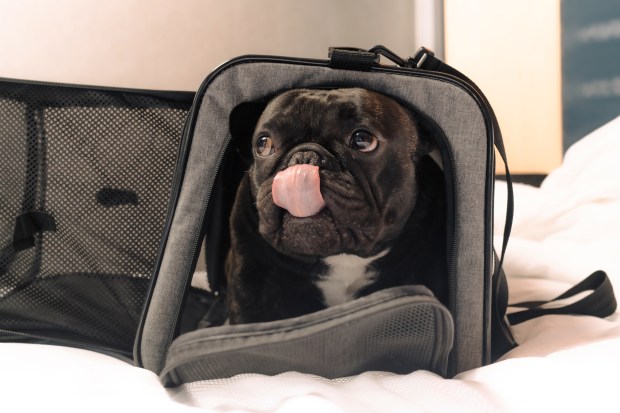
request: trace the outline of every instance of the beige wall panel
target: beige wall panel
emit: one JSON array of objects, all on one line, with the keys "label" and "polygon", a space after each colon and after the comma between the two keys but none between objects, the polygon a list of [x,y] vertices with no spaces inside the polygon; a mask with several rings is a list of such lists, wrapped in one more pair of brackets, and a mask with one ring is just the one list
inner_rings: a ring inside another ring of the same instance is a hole
[{"label": "beige wall panel", "polygon": [[[101,85],[157,89],[195,90],[206,75],[219,64],[233,57],[248,53],[287,55],[324,58],[330,45],[348,45],[362,47],[384,44],[403,56],[416,50],[413,1],[407,0],[126,0],[0,0],[0,77]],[[546,172],[558,165],[561,159],[560,65],[559,48],[559,0],[500,0],[445,0],[446,59],[479,83],[496,109],[506,140],[512,167],[517,172]]]},{"label": "beige wall panel", "polygon": [[326,58],[328,46],[351,46],[367,48],[381,43],[404,55],[411,55],[416,49],[413,38],[413,2],[409,0],[173,0],[0,0],[0,77],[22,78],[77,83],[163,89],[195,90],[206,75],[221,63],[239,55],[251,53]]},{"label": "beige wall panel", "polygon": [[444,8],[445,16],[445,44],[446,61],[466,74],[479,85],[495,109],[506,144],[511,172],[526,173],[546,173],[561,164],[562,154],[560,20],[559,0],[446,0]]}]

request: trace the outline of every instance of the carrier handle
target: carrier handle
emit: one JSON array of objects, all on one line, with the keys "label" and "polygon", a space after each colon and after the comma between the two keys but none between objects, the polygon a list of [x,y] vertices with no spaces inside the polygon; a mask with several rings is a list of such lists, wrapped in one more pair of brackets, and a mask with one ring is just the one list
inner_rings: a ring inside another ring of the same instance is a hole
[{"label": "carrier handle", "polygon": [[370,71],[379,64],[380,58],[379,54],[369,51],[363,49],[346,47],[330,47],[328,53],[330,68],[363,71]]}]

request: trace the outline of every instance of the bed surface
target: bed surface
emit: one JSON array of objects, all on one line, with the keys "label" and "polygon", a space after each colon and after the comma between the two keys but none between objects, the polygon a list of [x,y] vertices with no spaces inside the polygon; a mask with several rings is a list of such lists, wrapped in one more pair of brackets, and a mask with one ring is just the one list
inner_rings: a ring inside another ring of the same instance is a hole
[{"label": "bed surface", "polygon": [[[109,411],[179,412],[190,411],[234,412],[452,412],[620,411],[616,378],[620,357],[620,317],[618,312],[606,320],[583,316],[546,316],[517,325],[513,330],[520,345],[495,364],[465,372],[449,380],[425,371],[405,375],[371,372],[334,381],[293,372],[277,376],[241,375],[230,379],[198,382],[171,389],[163,388],[155,374],[104,355],[83,350],[43,345],[11,343],[0,344],[0,386],[4,411]],[[579,141],[567,152],[563,165],[548,176],[540,188],[515,184],[515,219],[505,263],[512,302],[536,299],[551,299],[596,270],[603,269],[608,273],[616,291],[620,291],[620,122],[618,118]],[[496,188],[496,242],[500,245],[506,194],[504,183],[498,182]]]}]

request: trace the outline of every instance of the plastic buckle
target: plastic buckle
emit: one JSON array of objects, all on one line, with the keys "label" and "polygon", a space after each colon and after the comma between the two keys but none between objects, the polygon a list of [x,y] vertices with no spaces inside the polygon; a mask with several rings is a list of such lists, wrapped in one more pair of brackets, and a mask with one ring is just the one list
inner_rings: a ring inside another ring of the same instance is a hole
[{"label": "plastic buckle", "polygon": [[435,54],[433,51],[422,46],[416,53],[414,57],[409,58],[407,62],[407,66],[419,69],[424,69],[424,63],[430,58],[434,58]]}]

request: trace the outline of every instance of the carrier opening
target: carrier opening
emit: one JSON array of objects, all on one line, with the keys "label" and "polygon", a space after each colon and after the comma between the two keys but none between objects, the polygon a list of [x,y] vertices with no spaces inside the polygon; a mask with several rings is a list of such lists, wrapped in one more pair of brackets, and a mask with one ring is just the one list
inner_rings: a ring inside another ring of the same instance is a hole
[{"label": "carrier opening", "polygon": [[[263,117],[262,127],[266,127],[271,134],[276,127],[293,128],[294,144],[282,144],[274,151],[285,151],[284,157],[288,156],[287,163],[294,164],[294,148],[305,145],[318,145],[321,140],[315,130],[300,138],[300,128],[292,122],[274,127],[272,121],[263,121],[279,111],[290,110],[291,102],[276,102],[276,108],[267,105],[284,92],[277,92],[257,101],[240,103],[230,114],[230,128],[232,137],[219,167],[213,190],[210,197],[205,220],[205,236],[187,297],[179,333],[215,326],[228,322],[228,285],[225,274],[227,256],[231,247],[231,217],[239,187],[255,159],[262,154],[256,150],[257,139],[265,138],[265,131],[257,129],[257,125]],[[430,288],[444,305],[450,306],[450,269],[449,258],[453,247],[450,239],[454,224],[450,218],[453,210],[452,183],[450,179],[450,156],[443,132],[433,121],[411,105],[392,99],[414,123],[415,143],[424,147],[418,151],[413,150],[409,157],[414,164],[412,171],[415,177],[411,189],[420,197],[414,201],[430,209],[441,209],[440,217],[434,219],[432,231],[441,232],[443,240],[435,244],[439,251],[428,251],[431,239],[424,235],[424,256],[432,254],[441,257],[441,277],[421,277],[415,282]],[[372,276],[357,282],[365,288],[360,288],[356,296],[350,295],[349,300],[397,285],[407,285],[410,272],[403,269],[411,264],[407,259],[412,253],[411,248],[417,248],[409,241],[396,243],[390,247],[392,254],[379,262],[389,272],[397,274],[397,280],[380,280],[371,286],[362,284],[372,284]],[[321,160],[322,152],[311,147],[310,152],[319,153],[317,162],[307,157],[299,163],[339,164],[331,169],[343,168],[342,163],[348,166],[366,154],[359,150],[352,156],[342,148],[351,149],[351,138],[340,137],[339,144],[327,147],[335,154],[333,162],[327,155]],[[324,122],[337,122],[339,117],[353,116],[356,109],[354,102],[346,102],[337,114],[323,115]],[[332,87],[324,89],[306,89],[312,100],[338,100],[329,94],[340,89]],[[357,262],[345,259],[340,269],[360,272],[360,265],[369,264],[366,256]],[[395,183],[404,176],[382,172],[387,183]],[[391,150],[398,153],[397,159],[405,158],[407,147],[400,144]],[[408,231],[415,231],[429,220],[419,220],[412,224],[408,218]],[[331,269],[328,264],[322,263],[321,273],[308,275],[315,281]],[[379,146],[389,147],[390,139],[381,134],[377,139]],[[309,97],[308,111],[319,119],[318,110]],[[430,193],[441,196],[441,205],[429,201]],[[314,302],[306,313],[311,313],[323,307]],[[275,160],[269,173],[276,176],[279,168]],[[316,258],[302,257],[302,266]],[[375,268],[371,265],[361,271],[374,272]],[[352,133],[359,132],[359,125],[350,128]],[[362,89],[346,88],[357,93],[363,93]],[[419,263],[432,266],[426,258]],[[380,185],[376,179],[367,186]],[[366,119],[365,127],[370,129],[371,122]],[[367,136],[361,136],[361,142],[368,140]],[[336,177],[326,177],[337,181],[341,181]],[[386,220],[394,219],[386,213]],[[326,96],[315,96],[318,91]],[[282,137],[273,136],[274,142]],[[393,133],[390,129],[382,134]],[[389,166],[394,169],[394,160]],[[380,94],[371,91],[372,96]],[[266,107],[269,112],[264,117]],[[279,99],[292,99],[287,96]]]}]

